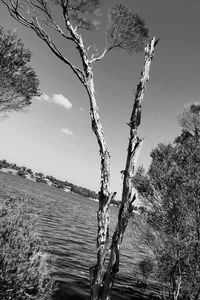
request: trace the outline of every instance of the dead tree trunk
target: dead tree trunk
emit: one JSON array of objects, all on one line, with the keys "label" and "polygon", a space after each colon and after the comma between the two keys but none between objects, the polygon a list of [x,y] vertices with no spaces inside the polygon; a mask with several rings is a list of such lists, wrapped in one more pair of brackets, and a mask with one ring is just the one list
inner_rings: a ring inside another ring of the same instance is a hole
[{"label": "dead tree trunk", "polygon": [[121,206],[119,210],[118,220],[116,228],[112,238],[110,258],[108,264],[104,277],[101,297],[93,299],[111,300],[111,292],[114,282],[116,274],[119,270],[119,265],[120,245],[123,239],[124,233],[133,210],[133,203],[137,197],[137,193],[133,186],[132,180],[135,170],[137,158],[141,148],[142,144],[142,139],[139,138],[137,134],[137,130],[140,124],[141,118],[141,105],[146,87],[146,83],[148,82],[151,62],[153,58],[154,54],[154,50],[156,42],[154,37],[147,45],[145,48],[145,57],[144,66],[141,75],[139,83],[137,87],[133,108],[129,124],[130,128],[130,134],[127,157],[126,166],[124,172],[123,188],[122,197],[122,202]]},{"label": "dead tree trunk", "polygon": [[97,241],[97,250],[98,248],[97,257],[97,261],[96,265],[90,268],[91,299],[100,299],[99,296],[101,293],[101,288],[104,276],[105,268],[105,258],[107,251],[107,246],[109,230],[109,206],[112,196],[109,191],[110,185],[110,155],[107,146],[102,126],[99,119],[98,110],[96,103],[94,92],[93,78],[93,74],[88,68],[87,87],[87,91],[89,96],[90,102],[90,112],[92,128],[96,136],[99,145],[101,161],[101,182],[99,196],[99,207],[97,215],[98,226]]}]

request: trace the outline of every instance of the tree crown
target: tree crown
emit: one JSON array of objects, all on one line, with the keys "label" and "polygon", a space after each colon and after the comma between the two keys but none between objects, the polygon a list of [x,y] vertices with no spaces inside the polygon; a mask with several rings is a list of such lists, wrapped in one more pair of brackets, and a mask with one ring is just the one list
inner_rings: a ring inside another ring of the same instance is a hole
[{"label": "tree crown", "polygon": [[0,27],[0,112],[4,114],[13,110],[21,110],[25,107],[31,104],[31,100],[33,96],[39,96],[39,81],[37,76],[33,68],[29,65],[31,57],[31,52],[27,49],[25,49],[23,44],[21,40],[17,38],[17,36],[10,32],[5,32],[3,28],[4,27]]},{"label": "tree crown", "polygon": [[179,117],[179,121],[182,128],[198,137],[200,136],[200,103],[194,103],[187,106],[185,106],[180,116]]}]

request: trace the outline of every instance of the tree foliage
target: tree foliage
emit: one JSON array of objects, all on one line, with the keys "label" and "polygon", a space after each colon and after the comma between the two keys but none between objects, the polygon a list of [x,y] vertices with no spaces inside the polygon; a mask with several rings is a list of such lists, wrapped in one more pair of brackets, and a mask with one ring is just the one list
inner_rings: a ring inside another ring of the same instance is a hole
[{"label": "tree foliage", "polygon": [[145,257],[140,261],[139,261],[138,265],[143,278],[143,279],[144,284],[147,280],[149,276],[153,271],[154,265],[153,261],[149,257]]},{"label": "tree foliage", "polygon": [[185,107],[182,112],[179,119],[180,123],[181,126],[186,130],[192,133],[193,134],[198,135],[200,131],[200,103],[196,103]]},{"label": "tree foliage", "polygon": [[[140,167],[134,179],[134,182],[144,202],[148,208],[145,217],[146,226],[142,232],[144,244],[146,244],[153,253],[157,266],[157,279],[163,283],[163,287],[167,287],[167,291],[170,299],[176,299],[180,296],[186,295],[190,295],[190,299],[199,299],[200,291],[200,251],[200,201],[200,147],[199,130],[197,136],[194,131],[189,132],[183,129],[181,135],[177,137],[173,144],[160,144],[151,152],[152,161],[147,174]],[[187,119],[191,119],[191,115],[187,114]]]},{"label": "tree foliage", "polygon": [[24,48],[23,42],[10,32],[5,32],[1,26],[0,29],[0,113],[4,115],[9,112],[13,110],[19,111],[31,104],[31,100],[33,96],[39,95],[39,82],[34,70],[29,64],[31,57],[31,52],[27,49]]},{"label": "tree foliage", "polygon": [[145,26],[144,22],[138,15],[134,13],[123,5],[122,4],[118,4],[111,9],[109,13],[109,20],[107,30],[107,38],[108,44],[110,48],[115,47],[121,48],[126,50],[130,53],[141,51],[144,48],[146,39],[148,38],[148,30]]},{"label": "tree foliage", "polygon": [[69,20],[77,26],[82,29],[89,30],[95,29],[95,19],[97,11],[98,10],[100,6],[101,0],[72,0],[68,1],[58,0],[57,3],[62,7],[68,11]]}]

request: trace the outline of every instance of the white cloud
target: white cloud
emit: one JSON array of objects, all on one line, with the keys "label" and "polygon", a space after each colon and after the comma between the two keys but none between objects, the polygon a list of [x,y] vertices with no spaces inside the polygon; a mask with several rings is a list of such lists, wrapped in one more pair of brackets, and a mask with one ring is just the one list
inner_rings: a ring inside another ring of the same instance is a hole
[{"label": "white cloud", "polygon": [[65,135],[72,136],[73,134],[73,132],[67,128],[63,128],[62,130],[61,128],[61,132],[65,134]]},{"label": "white cloud", "polygon": [[71,102],[61,94],[55,94],[51,97],[47,96],[49,95],[43,94],[40,96],[34,98],[38,100],[46,101],[50,102],[55,103],[64,107],[66,108],[64,109],[70,109],[72,106]]},{"label": "white cloud", "polygon": [[71,102],[61,94],[54,94],[52,97],[52,102],[53,102],[66,108],[66,109],[70,109],[72,106]]},{"label": "white cloud", "polygon": [[83,112],[84,111],[83,107],[80,107],[80,111]]}]

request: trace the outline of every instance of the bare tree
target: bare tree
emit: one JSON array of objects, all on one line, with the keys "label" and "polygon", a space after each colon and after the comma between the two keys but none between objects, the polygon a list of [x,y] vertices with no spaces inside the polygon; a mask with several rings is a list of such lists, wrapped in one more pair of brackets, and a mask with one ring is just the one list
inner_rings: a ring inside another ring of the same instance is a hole
[{"label": "bare tree", "polygon": [[[82,38],[80,31],[83,29],[91,29],[95,27],[95,20],[100,4],[101,0],[56,0],[52,1],[42,0],[1,0],[2,3],[6,5],[12,17],[25,26],[32,29],[47,45],[53,53],[71,69],[83,85],[87,92],[90,104],[90,114],[92,129],[97,139],[100,151],[101,165],[101,178],[99,196],[99,207],[97,216],[98,220],[97,247],[97,262],[95,266],[90,269],[91,293],[91,299],[110,299],[110,293],[119,264],[119,246],[122,241],[124,232],[130,215],[132,210],[132,203],[137,196],[132,190],[131,178],[133,174],[136,158],[142,143],[141,139],[137,138],[137,128],[140,123],[141,107],[141,103],[144,93],[146,81],[149,79],[149,69],[154,50],[155,38],[148,44],[145,51],[145,64],[141,79],[137,89],[132,116],[129,124],[130,128],[130,138],[126,168],[124,172],[123,197],[123,203],[120,209],[118,223],[112,241],[110,261],[107,267],[105,260],[108,246],[109,218],[109,206],[113,195],[110,191],[110,155],[106,141],[104,131],[100,119],[95,94],[93,75],[93,65],[114,48],[121,48],[126,50],[130,53],[140,51],[143,49],[148,37],[148,31],[145,27],[143,20],[131,11],[122,5],[117,5],[109,11],[109,15],[106,33],[106,46],[100,55],[97,50],[92,51],[92,47],[86,45]],[[73,44],[80,57],[81,68],[76,65],[72,64],[71,60],[59,49],[59,45],[53,40],[53,30],[64,39]],[[59,10],[61,19],[55,19]]]},{"label": "bare tree", "polygon": [[5,116],[9,112],[14,110],[17,111],[21,110],[27,106],[31,104],[31,100],[33,96],[39,96],[39,82],[34,70],[29,64],[31,57],[31,52],[27,49],[25,49],[23,44],[21,40],[17,38],[14,34],[9,32],[5,32],[1,26],[0,29],[0,111],[1,117]]}]

